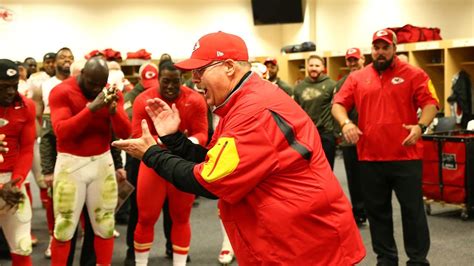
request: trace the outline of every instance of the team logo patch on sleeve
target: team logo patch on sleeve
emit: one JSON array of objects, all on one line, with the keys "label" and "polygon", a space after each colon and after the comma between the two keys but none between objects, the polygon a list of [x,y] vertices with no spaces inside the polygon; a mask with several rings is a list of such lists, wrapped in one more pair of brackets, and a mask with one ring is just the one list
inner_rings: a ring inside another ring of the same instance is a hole
[{"label": "team logo patch on sleeve", "polygon": [[235,142],[234,138],[223,137],[219,138],[215,146],[210,149],[207,154],[208,160],[204,165],[201,172],[201,176],[206,182],[210,183],[225,177],[233,172],[237,167],[240,161],[240,159]]}]

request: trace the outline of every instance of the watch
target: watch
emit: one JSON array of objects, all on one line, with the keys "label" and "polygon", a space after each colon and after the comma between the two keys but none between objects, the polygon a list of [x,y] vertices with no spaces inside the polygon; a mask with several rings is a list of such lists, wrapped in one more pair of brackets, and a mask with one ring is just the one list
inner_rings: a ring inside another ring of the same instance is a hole
[{"label": "watch", "polygon": [[418,123],[418,125],[421,129],[422,134],[424,134],[425,130],[426,132],[427,126],[421,123]]},{"label": "watch", "polygon": [[342,122],[344,123],[341,123],[340,128],[341,126],[341,130],[345,125],[352,123],[353,122],[349,119],[347,119]]}]

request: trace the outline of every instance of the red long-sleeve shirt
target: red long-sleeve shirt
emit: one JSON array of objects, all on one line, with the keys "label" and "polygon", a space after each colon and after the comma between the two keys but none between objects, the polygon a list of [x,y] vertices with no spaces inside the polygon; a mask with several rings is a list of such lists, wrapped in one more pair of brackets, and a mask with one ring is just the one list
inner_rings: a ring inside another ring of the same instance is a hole
[{"label": "red long-sleeve shirt", "polygon": [[141,127],[141,123],[142,119],[146,119],[150,132],[153,136],[157,136],[157,133],[154,127],[151,119],[145,111],[146,101],[147,99],[158,98],[165,100],[170,106],[174,103],[179,110],[181,122],[179,128],[180,131],[187,130],[189,137],[193,137],[197,139],[202,146],[206,144],[208,135],[207,106],[202,96],[185,86],[181,86],[178,98],[171,102],[167,101],[161,97],[157,87],[150,88],[142,93],[135,99],[133,107],[132,126],[132,137],[136,138],[141,136],[142,132]]},{"label": "red long-sleeve shirt", "polygon": [[107,106],[93,113],[87,106],[91,101],[86,98],[81,90],[75,77],[71,77],[64,81],[53,89],[50,94],[49,99],[53,129],[57,138],[57,148],[58,152],[68,153],[79,156],[90,156],[102,154],[110,149],[110,142],[112,139],[112,130],[118,138],[126,139],[131,135],[131,125],[125,112],[123,106],[123,95],[119,91],[116,111],[114,115],[110,114]]},{"label": "red long-sleeve shirt", "polygon": [[3,154],[4,158],[4,162],[0,164],[0,172],[12,172],[12,179],[20,177],[21,181],[16,185],[19,187],[21,186],[28,174],[32,166],[34,141],[36,137],[35,128],[35,117],[36,115],[34,102],[21,95],[20,96],[24,104],[18,103],[8,107],[0,107],[0,117],[9,121],[7,125],[0,128],[0,134],[5,134],[5,140],[9,151]]}]

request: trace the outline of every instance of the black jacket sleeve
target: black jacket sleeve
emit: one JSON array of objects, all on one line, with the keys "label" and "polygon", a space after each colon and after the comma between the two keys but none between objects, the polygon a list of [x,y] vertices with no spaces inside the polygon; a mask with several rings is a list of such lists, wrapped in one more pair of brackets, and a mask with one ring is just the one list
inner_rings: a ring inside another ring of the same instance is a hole
[{"label": "black jacket sleeve", "polygon": [[142,159],[142,160],[147,166],[151,168],[162,177],[172,184],[177,188],[182,191],[212,199],[216,199],[219,198],[204,188],[196,179],[193,172],[193,169],[197,162],[188,161],[172,153],[168,150],[162,149],[158,145],[154,145],[147,150]]},{"label": "black jacket sleeve", "polygon": [[203,162],[208,151],[208,150],[199,144],[195,144],[188,139],[184,134],[178,131],[178,132],[166,136],[160,137],[160,139],[172,153],[181,157],[186,160],[191,161],[197,163]]}]

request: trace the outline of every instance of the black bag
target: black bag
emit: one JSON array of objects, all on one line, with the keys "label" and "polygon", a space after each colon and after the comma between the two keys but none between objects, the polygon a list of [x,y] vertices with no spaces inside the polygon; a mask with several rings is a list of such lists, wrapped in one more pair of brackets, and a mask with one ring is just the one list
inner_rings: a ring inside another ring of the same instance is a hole
[{"label": "black bag", "polygon": [[309,42],[304,42],[300,44],[292,45],[288,45],[281,48],[281,52],[286,53],[293,53],[311,51],[316,51],[316,45],[312,42],[311,42],[307,41]]}]

